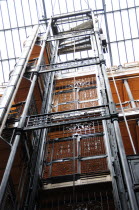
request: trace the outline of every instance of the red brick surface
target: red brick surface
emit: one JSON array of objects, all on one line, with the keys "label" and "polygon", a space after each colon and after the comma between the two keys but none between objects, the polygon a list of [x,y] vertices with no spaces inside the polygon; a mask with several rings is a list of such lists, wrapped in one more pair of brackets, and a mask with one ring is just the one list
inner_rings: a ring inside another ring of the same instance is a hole
[{"label": "red brick surface", "polygon": [[[53,176],[61,176],[71,174],[78,172],[85,173],[98,172],[107,170],[106,159],[98,159],[82,161],[79,161],[80,157],[84,157],[95,156],[105,154],[104,140],[102,136],[98,137],[93,137],[83,138],[77,141],[76,135],[91,134],[103,132],[102,124],[101,120],[100,122],[95,122],[72,124],[63,126],[59,126],[49,129],[47,140],[52,142],[48,144],[47,143],[46,154],[45,158],[47,163],[51,164],[44,167],[44,179]],[[74,109],[79,108],[93,107],[98,105],[97,101],[93,102],[89,101],[90,102],[79,103],[80,101],[84,101],[93,99],[97,99],[97,89],[89,87],[95,87],[96,85],[95,77],[92,75],[89,76],[72,78],[68,79],[60,80],[55,81],[55,87],[53,101],[53,107],[52,111],[62,111]],[[78,157],[79,159],[75,161],[71,160],[62,162],[53,163],[51,162],[57,160],[61,160],[64,158],[68,158],[70,157]],[[56,142],[57,139],[67,138],[68,136],[72,139],[67,141]],[[60,105],[61,103],[65,103],[67,102],[69,103]],[[90,88],[84,90],[85,87]],[[76,100],[78,100],[78,105],[76,101]],[[91,115],[94,116],[94,114]]]}]

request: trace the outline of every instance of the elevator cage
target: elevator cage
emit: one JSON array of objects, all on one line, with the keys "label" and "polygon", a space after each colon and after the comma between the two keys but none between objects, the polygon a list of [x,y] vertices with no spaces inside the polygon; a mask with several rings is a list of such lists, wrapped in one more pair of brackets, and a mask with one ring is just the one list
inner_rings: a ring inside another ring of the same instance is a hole
[{"label": "elevator cage", "polygon": [[10,209],[38,210],[61,209],[98,209],[111,210],[116,209],[123,210],[137,210],[139,206],[139,178],[138,174],[139,166],[139,87],[139,60],[138,55],[139,33],[139,2],[127,0],[116,1],[112,0],[53,0],[49,1],[43,0],[22,0],[18,1],[0,0],[0,34],[1,42],[0,51],[1,55],[0,82],[4,90],[7,84],[6,91],[1,93],[0,114],[0,149],[2,156],[0,160],[0,178],[1,182],[0,189],[0,206],[1,210]]}]

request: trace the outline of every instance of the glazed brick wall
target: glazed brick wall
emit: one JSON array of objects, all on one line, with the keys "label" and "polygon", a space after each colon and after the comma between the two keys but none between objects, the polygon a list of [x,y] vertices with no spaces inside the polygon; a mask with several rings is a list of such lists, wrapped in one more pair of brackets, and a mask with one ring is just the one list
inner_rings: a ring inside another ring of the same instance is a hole
[{"label": "glazed brick wall", "polygon": [[[79,154],[77,154],[77,142],[75,139],[73,145],[73,140],[69,141],[53,143],[48,145],[48,151],[46,159],[47,162],[49,162],[60,159],[65,158],[76,156],[86,157],[105,154],[105,149],[104,145],[103,136],[99,136],[101,137],[95,137],[87,138],[80,140],[80,149],[81,147]],[[55,163],[51,164],[53,165],[45,166],[44,171],[44,178],[47,178],[53,176],[61,176],[75,173],[77,172],[77,161],[75,161],[76,169],[76,171],[73,166],[74,165],[73,161],[64,161],[66,162]],[[99,172],[103,171],[108,170],[107,165],[105,157],[104,159],[96,159],[92,160],[80,161],[81,169],[81,173],[84,173]],[[74,150],[74,155],[73,152],[73,146],[75,147]]]},{"label": "glazed brick wall", "polygon": [[94,172],[96,173],[98,172],[102,172],[108,170],[107,163],[106,159],[102,158],[104,159],[98,159],[90,160],[82,161],[81,164],[81,173],[90,173]]},{"label": "glazed brick wall", "polygon": [[[53,176],[61,176],[76,173],[79,171],[78,164],[79,162],[81,170],[81,173],[85,173],[98,172],[107,170],[107,166],[106,159],[98,159],[82,161],[67,161],[55,163],[51,163],[52,161],[70,157],[84,157],[95,156],[105,154],[105,148],[104,143],[103,136],[96,137],[92,137],[81,139],[79,143],[77,144],[77,140],[73,140],[57,142],[56,141],[58,139],[69,137],[73,137],[74,134],[79,134],[79,135],[96,133],[103,132],[102,124],[101,120],[100,122],[94,122],[73,124],[66,126],[58,126],[49,130],[47,140],[47,141],[51,139],[51,143],[47,144],[45,161],[51,165],[46,165],[44,169],[44,179]],[[55,87],[53,97],[53,106],[52,111],[62,111],[74,109],[79,108],[91,107],[99,105],[97,101],[93,102],[89,101],[90,102],[78,103],[74,100],[82,101],[86,100],[97,99],[97,88],[91,88],[96,86],[96,79],[94,75],[91,75],[83,77],[78,77],[60,80],[56,80],[54,86]],[[77,152],[77,145],[79,146],[80,150]],[[60,103],[65,103],[68,102],[67,104],[60,105]],[[55,139],[55,144],[53,141]],[[75,168],[73,167],[75,163]]]},{"label": "glazed brick wall", "polygon": [[65,162],[57,163],[53,163],[51,168],[51,166],[47,166],[44,168],[44,172],[43,177],[44,179],[50,177],[60,176],[69,175],[75,173],[77,173],[77,161],[75,161],[75,166],[73,162],[74,161],[67,161]]}]

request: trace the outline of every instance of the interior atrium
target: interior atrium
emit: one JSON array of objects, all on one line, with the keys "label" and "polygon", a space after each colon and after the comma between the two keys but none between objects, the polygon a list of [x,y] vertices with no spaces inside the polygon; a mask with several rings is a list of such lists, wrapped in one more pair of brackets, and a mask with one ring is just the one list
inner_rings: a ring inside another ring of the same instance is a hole
[{"label": "interior atrium", "polygon": [[139,210],[139,56],[138,52],[139,44],[139,0],[133,0],[24,0],[0,0],[0,131],[0,210],[110,210]]}]

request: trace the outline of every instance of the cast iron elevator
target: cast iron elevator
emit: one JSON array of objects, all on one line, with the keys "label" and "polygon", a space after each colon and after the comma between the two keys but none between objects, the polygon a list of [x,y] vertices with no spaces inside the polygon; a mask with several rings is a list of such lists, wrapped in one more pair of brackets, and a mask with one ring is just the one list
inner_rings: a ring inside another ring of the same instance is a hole
[{"label": "cast iron elevator", "polygon": [[[98,29],[98,21],[90,10],[80,11],[59,16],[54,16],[48,21],[46,34],[39,34],[39,27],[34,27],[33,35],[29,37],[25,45],[22,56],[11,75],[10,81],[1,103],[1,133],[5,128],[5,124],[12,124],[14,131],[11,136],[12,140],[10,144],[11,148],[7,165],[3,177],[0,190],[0,200],[3,204],[13,163],[20,141],[31,139],[33,146],[32,152],[25,143],[25,153],[27,153],[29,163],[28,168],[27,186],[21,190],[26,192],[19,197],[14,205],[14,209],[122,209],[138,209],[138,200],[127,160],[124,149],[118,121],[118,115],[113,100],[105,66],[104,52],[107,52],[107,44],[103,34],[102,29]],[[18,120],[7,121],[10,109],[23,75],[31,81],[27,96],[20,114]],[[39,113],[31,111],[35,103],[31,103],[38,78],[44,82],[42,90],[42,102]],[[29,60],[35,45],[40,45],[39,56],[35,60]],[[46,62],[45,50],[47,53],[48,61]],[[97,188],[102,189],[102,193],[99,192]],[[61,193],[57,202],[58,193]],[[104,187],[108,188],[108,193]]]}]

